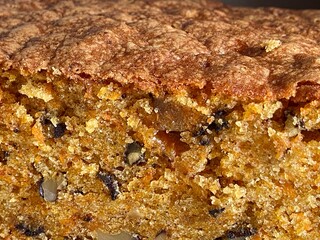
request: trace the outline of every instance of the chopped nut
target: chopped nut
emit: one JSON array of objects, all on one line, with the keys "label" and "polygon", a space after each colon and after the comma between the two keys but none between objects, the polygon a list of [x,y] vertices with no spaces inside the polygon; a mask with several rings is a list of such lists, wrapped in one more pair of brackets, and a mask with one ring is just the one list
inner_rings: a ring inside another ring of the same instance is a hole
[{"label": "chopped nut", "polygon": [[133,234],[132,236],[132,240],[141,240],[141,237],[137,234]]},{"label": "chopped nut", "polygon": [[162,230],[160,233],[159,232],[155,238],[155,240],[163,240],[167,239],[167,235],[166,231]]},{"label": "chopped nut", "polygon": [[136,164],[141,162],[144,161],[143,145],[137,141],[132,143],[127,144],[126,150],[125,153],[125,162],[126,162],[130,165]]},{"label": "chopped nut", "polygon": [[56,181],[52,179],[45,179],[47,180],[42,180],[40,181],[39,192],[40,196],[44,198],[46,201],[50,202],[54,202],[57,198],[57,191],[58,185]]},{"label": "chopped nut", "polygon": [[143,213],[141,213],[139,209],[133,208],[135,209],[131,209],[128,213],[127,215],[129,218],[136,219],[143,218]]},{"label": "chopped nut", "polygon": [[121,232],[118,234],[109,234],[99,230],[97,232],[97,240],[138,240],[141,238],[136,234],[130,234],[126,232]]},{"label": "chopped nut", "polygon": [[188,107],[188,104],[184,105],[173,101],[168,101],[164,99],[160,98],[155,98],[153,101],[153,106],[155,114],[156,112],[156,117],[152,120],[155,127],[159,130],[178,132],[186,131],[192,129],[200,122],[201,122],[204,117],[202,113]]}]

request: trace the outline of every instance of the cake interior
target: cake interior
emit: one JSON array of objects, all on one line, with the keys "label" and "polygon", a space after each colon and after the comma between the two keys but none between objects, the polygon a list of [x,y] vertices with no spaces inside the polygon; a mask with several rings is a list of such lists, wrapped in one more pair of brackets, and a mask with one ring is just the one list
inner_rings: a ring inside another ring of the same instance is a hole
[{"label": "cake interior", "polygon": [[320,134],[320,101],[298,102],[293,99],[257,102],[235,100],[231,97],[212,95],[209,89],[184,91],[159,95],[143,92],[130,85],[122,86],[111,79],[92,82],[83,77],[83,81],[69,80],[58,74],[50,79],[44,71],[34,76],[11,70],[1,72],[0,91],[0,237],[6,239],[12,236],[63,239],[108,239],[112,235],[120,234],[119,238],[151,239],[163,237],[170,239],[240,239],[248,237],[252,239],[303,239],[307,236],[315,239],[319,238]]}]

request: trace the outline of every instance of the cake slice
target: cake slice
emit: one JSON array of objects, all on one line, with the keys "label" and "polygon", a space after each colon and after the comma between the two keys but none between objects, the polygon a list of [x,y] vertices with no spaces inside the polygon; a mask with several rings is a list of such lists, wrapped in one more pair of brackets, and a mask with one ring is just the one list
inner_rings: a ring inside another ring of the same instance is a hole
[{"label": "cake slice", "polygon": [[0,239],[96,239],[100,240],[155,239],[217,239],[320,239],[320,190],[320,10],[297,11],[272,8],[233,8],[214,1],[143,0],[131,1],[74,0],[70,1],[40,0],[0,1],[1,18],[0,27]]}]

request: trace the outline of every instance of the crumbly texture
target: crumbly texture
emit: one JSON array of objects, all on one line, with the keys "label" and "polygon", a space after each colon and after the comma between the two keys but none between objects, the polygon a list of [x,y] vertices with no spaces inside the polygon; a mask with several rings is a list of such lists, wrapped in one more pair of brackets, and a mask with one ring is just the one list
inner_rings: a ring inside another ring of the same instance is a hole
[{"label": "crumbly texture", "polygon": [[59,1],[9,1],[1,0],[0,8],[0,239],[143,239],[255,239],[319,239],[320,205],[320,11],[312,10],[298,11],[270,8],[261,9],[233,8],[211,1],[172,0],[102,1],[87,0]]}]

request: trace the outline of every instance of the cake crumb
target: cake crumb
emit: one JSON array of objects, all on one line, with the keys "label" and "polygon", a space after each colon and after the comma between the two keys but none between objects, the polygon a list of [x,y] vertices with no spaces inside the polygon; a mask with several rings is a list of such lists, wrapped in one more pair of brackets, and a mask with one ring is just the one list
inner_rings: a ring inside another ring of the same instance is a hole
[{"label": "cake crumb", "polygon": [[97,95],[98,97],[99,98],[103,100],[110,100],[114,101],[121,98],[122,93],[120,91],[113,83],[111,83],[107,86],[101,87]]},{"label": "cake crumb", "polygon": [[174,100],[178,102],[182,105],[189,107],[191,107],[195,109],[199,112],[205,115],[209,115],[210,114],[210,110],[209,108],[204,106],[200,106],[197,102],[190,97],[186,91],[182,91],[176,96],[175,96]]},{"label": "cake crumb", "polygon": [[297,235],[302,236],[306,234],[306,232],[311,230],[312,228],[312,224],[308,217],[303,213],[294,213],[290,215],[291,221],[297,234]]},{"label": "cake crumb", "polygon": [[22,86],[19,91],[20,93],[25,95],[29,97],[30,98],[36,98],[44,100],[46,102],[48,102],[53,99],[53,96],[43,87],[39,86],[35,86],[29,81],[27,84],[23,85]]},{"label": "cake crumb", "polygon": [[134,129],[138,128],[138,127],[140,123],[140,119],[138,117],[134,116],[130,116],[127,120],[127,122],[128,126],[132,127]]},{"label": "cake crumb", "polygon": [[96,129],[98,126],[98,120],[93,118],[91,119],[86,122],[86,126],[85,128],[88,133],[93,133]]},{"label": "cake crumb", "polygon": [[146,113],[151,114],[153,111],[154,110],[150,105],[149,101],[146,99],[141,99],[143,100],[138,100],[137,103],[144,109]]},{"label": "cake crumb", "polygon": [[259,114],[262,120],[264,120],[272,118],[275,112],[283,106],[281,102],[279,101],[275,102],[271,102],[257,103],[252,103],[248,104],[245,108],[246,112],[245,111],[245,116],[247,119],[251,119],[253,117],[253,113],[258,114]]},{"label": "cake crumb", "polygon": [[236,199],[239,199],[245,196],[246,194],[246,189],[236,184],[231,184],[231,185],[224,188],[223,189],[223,193],[225,194],[229,194],[235,196]]},{"label": "cake crumb", "polygon": [[81,168],[81,173],[79,174],[84,175],[89,175],[91,177],[95,177],[99,170],[99,168],[97,164],[93,163],[93,164],[86,165],[82,165]]},{"label": "cake crumb", "polygon": [[16,116],[20,119],[22,124],[27,123],[31,123],[33,121],[33,117],[27,113],[27,109],[22,105],[15,105],[16,109],[15,108],[16,112]]},{"label": "cake crumb", "polygon": [[52,69],[53,73],[52,71],[53,75],[61,76],[60,75],[62,74],[60,70],[58,68],[52,67]]},{"label": "cake crumb", "polygon": [[74,147],[72,146],[68,146],[68,148],[67,148],[69,152],[73,154],[75,151]]},{"label": "cake crumb", "polygon": [[272,39],[271,40],[267,40],[263,42],[261,46],[264,47],[264,48],[267,53],[270,52],[279,47],[283,44],[282,43],[280,40],[276,40]]}]

